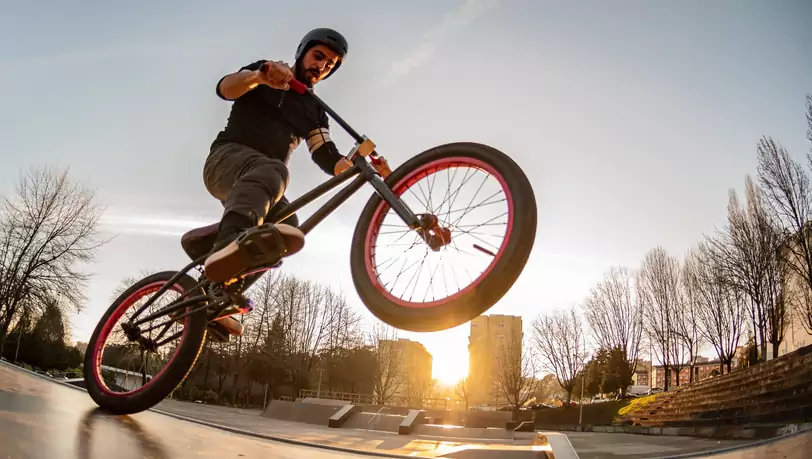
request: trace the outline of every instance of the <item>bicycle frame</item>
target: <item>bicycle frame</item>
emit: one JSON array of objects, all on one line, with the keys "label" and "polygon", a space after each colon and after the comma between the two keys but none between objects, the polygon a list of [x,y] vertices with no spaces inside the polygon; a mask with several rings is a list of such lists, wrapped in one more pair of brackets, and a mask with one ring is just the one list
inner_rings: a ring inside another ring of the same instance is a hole
[{"label": "bicycle frame", "polygon": [[[350,179],[355,179],[326,202],[298,227],[306,235],[339,207],[366,183],[370,183],[378,195],[397,213],[410,229],[415,230],[422,227],[421,222],[408,206],[398,198],[380,175],[363,155],[359,153],[364,145],[372,144],[367,138],[359,134],[310,89],[296,79],[289,82],[291,90],[311,97],[349,134],[355,139],[356,145],[345,158],[354,164],[348,169],[317,186],[274,213],[274,217],[267,222],[274,224],[278,223]],[[150,315],[138,320],[131,320],[128,325],[137,326],[147,321],[179,310],[194,300],[203,301],[209,295],[200,295],[188,300],[182,299],[207,283],[207,279],[203,278],[196,287],[183,295],[175,302]],[[191,262],[179,271],[150,298],[133,316],[137,317],[180,278],[191,269],[202,264],[208,256],[208,254]],[[201,308],[196,308],[169,320],[170,322],[191,314]],[[256,267],[254,272],[263,272],[271,267]],[[367,156],[377,157],[374,146]],[[250,273],[240,275],[246,277]]]}]

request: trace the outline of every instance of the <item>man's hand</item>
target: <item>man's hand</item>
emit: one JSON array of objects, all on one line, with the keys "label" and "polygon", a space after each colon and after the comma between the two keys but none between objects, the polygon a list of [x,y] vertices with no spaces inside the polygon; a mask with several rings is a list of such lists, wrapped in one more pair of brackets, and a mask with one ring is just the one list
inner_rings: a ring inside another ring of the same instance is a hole
[{"label": "man's hand", "polygon": [[282,61],[270,61],[258,71],[259,82],[267,85],[273,88],[283,90],[288,90],[289,86],[288,82],[295,78],[290,66]]},{"label": "man's hand", "polygon": [[[391,172],[388,165],[386,159],[381,156],[376,156],[371,158],[371,164],[381,176],[385,179]],[[351,163],[344,158],[340,158],[334,167],[334,175],[338,175],[346,170],[351,167]]]},{"label": "man's hand", "polygon": [[372,156],[371,159],[371,163],[381,176],[385,179],[391,174],[391,171],[386,160],[383,156]]},{"label": "man's hand", "polygon": [[338,175],[351,167],[351,164],[346,159],[346,158],[341,157],[343,158],[339,159],[334,168],[334,175]]}]

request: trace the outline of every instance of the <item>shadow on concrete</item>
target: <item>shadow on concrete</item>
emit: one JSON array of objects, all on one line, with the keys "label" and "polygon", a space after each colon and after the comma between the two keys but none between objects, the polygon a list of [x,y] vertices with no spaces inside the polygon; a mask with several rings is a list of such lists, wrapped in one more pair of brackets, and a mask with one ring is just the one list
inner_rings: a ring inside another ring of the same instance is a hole
[{"label": "shadow on concrete", "polygon": [[[106,412],[99,408],[88,410],[82,418],[78,425],[76,458],[81,459],[92,459],[96,457],[92,453],[94,444],[98,445],[103,451],[115,450],[115,445],[110,443],[120,443],[122,435],[130,436],[138,446],[141,457],[156,459],[169,459],[169,456],[160,441],[148,435],[140,423],[130,416],[115,415]],[[108,434],[110,429],[114,429],[117,433],[113,435]]]}]

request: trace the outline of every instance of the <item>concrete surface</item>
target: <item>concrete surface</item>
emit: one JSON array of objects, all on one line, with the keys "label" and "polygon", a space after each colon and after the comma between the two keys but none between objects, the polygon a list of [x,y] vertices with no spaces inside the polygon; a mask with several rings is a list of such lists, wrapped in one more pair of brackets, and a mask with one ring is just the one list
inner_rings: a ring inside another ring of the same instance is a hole
[{"label": "concrete surface", "polygon": [[[0,456],[4,459],[82,459],[101,458],[134,459],[255,457],[298,458],[303,456],[304,447],[233,434],[173,419],[156,413],[146,412],[133,416],[112,416],[101,413],[85,393],[39,379],[2,365],[0,369]],[[324,450],[312,449],[305,452],[308,459],[360,458],[369,456]]]},{"label": "concrete surface", "polygon": [[656,436],[614,433],[568,432],[566,434],[573,447],[581,459],[611,459],[622,458],[627,459],[658,458],[690,453],[702,452],[746,444],[751,441],[745,440],[717,440],[688,437],[668,436]]},{"label": "concrete surface", "polygon": [[318,425],[327,426],[330,418],[344,406],[340,405],[334,405],[296,402],[276,400],[272,400],[267,406],[261,416],[273,419]]},{"label": "concrete surface", "polygon": [[683,458],[692,457],[700,458],[705,457],[716,459],[765,459],[769,458],[784,459],[807,459],[812,456],[812,430],[807,430],[793,434],[754,443],[745,448],[733,448],[729,451],[719,453],[712,456],[683,456]]},{"label": "concrete surface", "polygon": [[[4,363],[0,363],[0,455],[3,459],[76,458],[196,458],[257,457],[325,459],[332,458],[388,457],[523,458],[549,458],[550,446],[511,445],[467,444],[444,441],[411,440],[395,433],[388,437],[334,435],[335,429],[298,423],[282,423],[262,418],[258,410],[248,410],[171,401],[162,402],[156,409],[130,416],[113,416],[102,413],[83,390],[50,379]],[[358,450],[335,451],[339,448],[353,448]],[[216,421],[208,421],[203,417],[214,417]],[[353,433],[347,428],[343,433]],[[183,418],[191,422],[171,418]],[[307,447],[304,443],[319,447]]]},{"label": "concrete surface", "polygon": [[[372,455],[387,457],[525,458],[546,456],[544,447],[536,446],[537,451],[528,451],[531,442],[524,440],[494,445],[494,440],[477,442],[471,439],[434,439],[349,429],[337,429],[290,422],[282,422],[261,417],[260,411],[166,400],[158,405],[155,412],[150,411],[131,416],[110,416],[98,411],[87,393],[0,362],[0,459],[41,458],[188,458],[265,457],[286,458],[305,457],[312,459],[368,457]],[[807,431],[794,435],[758,442],[748,449],[729,449],[749,444],[748,440],[714,440],[697,438],[575,432],[562,433],[544,432],[557,459],[585,459],[693,457],[710,457],[722,459],[749,459],[769,457],[792,459],[809,457],[812,444],[812,432]],[[174,416],[248,433],[244,435],[170,418]],[[361,449],[365,454],[327,450],[322,447]],[[318,444],[322,449],[292,444],[285,441]],[[728,448],[713,455],[701,453]],[[274,441],[262,436],[279,439]]]},{"label": "concrete surface", "polygon": [[240,429],[280,438],[300,440],[310,443],[377,452],[408,455],[424,452],[441,450],[471,444],[513,445],[529,447],[532,442],[533,434],[523,434],[523,438],[518,441],[469,438],[436,437],[416,435],[399,435],[395,432],[373,431],[346,428],[336,429],[308,424],[267,419],[259,416],[260,411],[165,400],[156,406],[156,410],[172,415],[233,426]]}]

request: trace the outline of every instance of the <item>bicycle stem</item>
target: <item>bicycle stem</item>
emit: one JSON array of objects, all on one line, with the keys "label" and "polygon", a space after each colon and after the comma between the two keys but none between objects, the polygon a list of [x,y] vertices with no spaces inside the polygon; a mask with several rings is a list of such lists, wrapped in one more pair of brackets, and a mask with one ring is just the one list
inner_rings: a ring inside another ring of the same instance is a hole
[{"label": "bicycle stem", "polygon": [[[420,221],[416,216],[394,193],[391,189],[366,161],[354,161],[356,166],[360,168],[362,174],[366,175],[369,181],[377,192],[403,220],[412,230],[420,227]],[[356,131],[339,115],[325,102],[313,92],[312,88],[309,88],[299,81],[294,79],[288,82],[290,89],[300,94],[306,94],[313,98],[360,146],[366,139]],[[377,156],[377,153],[373,150],[369,156]],[[349,160],[355,159],[353,158],[346,158]]]},{"label": "bicycle stem", "polygon": [[[403,220],[411,229],[416,229],[421,227],[420,221],[417,217],[394,193],[385,183],[385,182],[366,161],[353,161],[356,166],[360,168],[362,174],[367,177],[369,181],[377,192]],[[288,83],[290,89],[297,93],[310,96],[356,141],[356,145],[361,145],[366,139],[356,131],[324,101],[314,93],[313,89],[308,87],[303,83],[295,79],[291,79]],[[369,155],[373,157],[377,156],[377,152],[374,149]],[[262,67],[265,71],[269,65],[267,63]],[[346,158],[350,161],[358,158]]]}]

